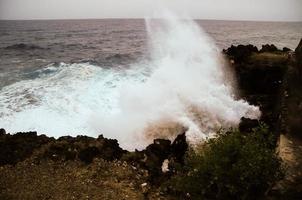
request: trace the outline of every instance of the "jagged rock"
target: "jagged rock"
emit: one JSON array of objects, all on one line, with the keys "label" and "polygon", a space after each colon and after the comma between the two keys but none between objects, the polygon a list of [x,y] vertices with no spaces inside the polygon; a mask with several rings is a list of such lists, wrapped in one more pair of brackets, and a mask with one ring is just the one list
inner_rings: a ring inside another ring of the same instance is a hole
[{"label": "jagged rock", "polygon": [[67,136],[61,137],[56,140],[43,135],[38,136],[36,132],[17,133],[12,135],[6,134],[4,129],[0,129],[0,165],[11,164],[15,164],[29,157],[36,151],[35,156],[36,161],[47,159],[51,159],[55,161],[61,160],[65,161],[79,159],[86,163],[90,163],[95,157],[102,158],[109,161],[120,158],[126,151],[119,147],[117,140],[108,139],[101,136],[94,138],[86,136],[79,136],[75,137]]},{"label": "jagged rock", "polygon": [[281,50],[284,52],[288,52],[293,51],[289,48],[285,47]]},{"label": "jagged rock", "polygon": [[95,157],[97,157],[100,153],[99,149],[96,147],[87,147],[80,151],[78,156],[80,160],[86,163],[87,164],[91,163]]},{"label": "jagged rock", "polygon": [[70,160],[75,160],[77,156],[78,150],[79,150],[77,146],[74,145],[74,144],[67,141],[62,141],[55,141],[50,144],[46,148],[44,152],[45,153],[40,154],[39,157],[41,159],[45,159],[49,158],[53,160],[65,160],[63,161]]},{"label": "jagged rock", "polygon": [[183,164],[184,162],[184,156],[188,148],[188,145],[186,141],[186,137],[185,132],[182,134],[178,135],[174,141],[173,142],[171,146],[171,157],[174,157],[176,162]]},{"label": "jagged rock", "polygon": [[259,52],[262,52],[260,53],[265,52],[274,52],[279,51],[277,47],[275,45],[271,44],[270,45],[268,44],[264,44],[266,45],[262,45],[262,47]]},{"label": "jagged rock", "polygon": [[297,55],[301,55],[302,53],[302,37],[298,45],[295,50],[295,52]]},{"label": "jagged rock", "polygon": [[45,151],[44,156],[56,160],[73,160],[78,158],[82,161],[86,163],[90,163],[96,157],[111,161],[115,159],[119,159],[126,151],[119,147],[117,140],[109,139],[105,138],[101,135],[96,139],[91,137],[85,136],[81,136],[73,137],[67,136],[61,137],[56,141],[51,144]]},{"label": "jagged rock", "polygon": [[5,129],[1,128],[0,131],[0,136],[3,135],[7,134],[6,133]]},{"label": "jagged rock", "polygon": [[300,74],[301,76],[302,72],[301,74],[302,68],[302,39],[301,39],[298,45],[295,50],[296,59],[298,67]]},{"label": "jagged rock", "polygon": [[[175,165],[184,165],[184,156],[188,148],[188,143],[187,145],[185,133],[178,135],[175,139],[171,145],[171,140],[159,139],[155,139],[152,144],[146,147],[146,149],[141,151],[129,152],[124,155],[123,160],[125,160],[133,165],[137,164],[141,167],[147,169],[149,173],[149,180],[155,184],[165,179],[175,172]],[[162,168],[165,161],[168,166],[165,167],[168,169],[167,173],[163,173]]]},{"label": "jagged rock", "polygon": [[153,176],[157,176],[157,175],[161,174],[161,167],[164,160],[170,155],[171,147],[171,142],[170,140],[160,139],[155,139],[153,143],[154,144],[151,144],[143,151],[145,156],[145,165],[146,167]]},{"label": "jagged rock", "polygon": [[244,132],[246,133],[251,132],[253,128],[255,128],[259,126],[259,121],[254,119],[250,119],[248,118],[242,117],[239,125],[239,130],[240,132]]},{"label": "jagged rock", "polygon": [[112,160],[121,158],[123,154],[128,152],[119,147],[118,141],[115,139],[107,139],[102,136],[100,138],[99,136],[97,140],[100,144],[98,147],[100,153],[100,157],[106,160]]},{"label": "jagged rock", "polygon": [[12,164],[16,164],[18,162],[22,161],[27,158],[32,154],[34,150],[39,148],[43,145],[48,143],[54,140],[53,138],[49,138],[44,135],[37,136],[37,132],[27,132],[25,133],[19,132],[13,135],[7,134],[5,134],[5,130],[3,128],[0,135],[0,165]]},{"label": "jagged rock", "polygon": [[247,60],[252,54],[253,53],[258,52],[258,51],[257,47],[250,44],[248,45],[244,45],[232,46],[225,50],[224,48],[223,52],[231,59],[234,60],[235,63],[241,63]]}]

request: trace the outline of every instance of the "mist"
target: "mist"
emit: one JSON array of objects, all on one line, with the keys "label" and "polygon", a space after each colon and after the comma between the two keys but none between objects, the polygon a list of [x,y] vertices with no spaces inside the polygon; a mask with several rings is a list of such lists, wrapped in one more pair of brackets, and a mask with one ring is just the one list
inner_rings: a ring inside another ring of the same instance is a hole
[{"label": "mist", "polygon": [[193,20],[182,20],[171,14],[164,14],[164,20],[145,20],[149,36],[149,47],[152,60],[145,66],[139,66],[151,72],[142,82],[127,82],[119,89],[118,104],[118,110],[114,115],[100,116],[95,122],[95,127],[100,131],[119,139],[122,146],[127,149],[142,148],[151,143],[154,138],[163,138],[172,140],[179,134],[185,132],[189,142],[193,144],[214,136],[219,129],[235,127],[239,124],[241,117],[256,119],[260,117],[259,107],[252,106],[242,100],[236,100],[233,81],[229,75],[228,68],[214,42]]}]

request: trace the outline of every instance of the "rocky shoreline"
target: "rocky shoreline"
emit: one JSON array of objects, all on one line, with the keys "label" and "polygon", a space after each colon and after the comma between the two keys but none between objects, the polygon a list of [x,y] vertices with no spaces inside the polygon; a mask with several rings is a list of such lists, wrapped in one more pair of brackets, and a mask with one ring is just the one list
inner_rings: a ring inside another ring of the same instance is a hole
[{"label": "rocky shoreline", "polygon": [[[186,154],[190,148],[186,141],[185,132],[177,136],[174,141],[158,139],[141,151],[129,152],[120,148],[117,140],[104,138],[101,134],[98,138],[83,136],[72,137],[66,136],[57,139],[33,132],[9,134],[4,129],[0,129],[0,199],[179,199],[180,197],[169,193],[169,187],[162,189],[161,184],[177,173],[178,169],[184,167]],[[293,199],[302,197],[302,166],[302,158],[298,156],[292,158],[289,163],[285,149],[289,148],[282,138],[289,137],[293,142],[289,144],[294,147],[291,153],[302,154],[302,149],[299,145],[302,138],[302,105],[302,81],[301,77],[302,61],[302,39],[294,52],[286,47],[280,50],[273,45],[263,45],[260,50],[251,45],[244,45],[232,46],[223,52],[228,61],[230,67],[234,72],[239,92],[238,97],[246,100],[251,104],[259,106],[262,113],[260,121],[242,118],[239,127],[240,132],[247,134],[262,123],[266,123],[274,135],[274,140],[284,162],[289,165],[289,172],[282,181],[266,193],[265,199],[282,199],[284,194]],[[190,199],[189,193],[186,198]]]}]

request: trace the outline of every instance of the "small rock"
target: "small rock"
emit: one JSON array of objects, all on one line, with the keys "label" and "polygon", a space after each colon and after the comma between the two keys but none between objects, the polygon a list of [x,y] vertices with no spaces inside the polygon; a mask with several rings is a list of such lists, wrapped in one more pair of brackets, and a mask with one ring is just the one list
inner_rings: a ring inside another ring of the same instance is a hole
[{"label": "small rock", "polygon": [[6,133],[5,129],[1,128],[0,131],[0,136],[3,135],[7,134]]}]

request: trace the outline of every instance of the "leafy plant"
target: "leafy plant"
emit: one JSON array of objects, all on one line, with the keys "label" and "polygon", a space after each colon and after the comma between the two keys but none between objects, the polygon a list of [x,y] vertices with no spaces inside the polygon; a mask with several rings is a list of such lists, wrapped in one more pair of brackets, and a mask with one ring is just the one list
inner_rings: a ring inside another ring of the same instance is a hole
[{"label": "leafy plant", "polygon": [[237,130],[232,130],[224,133],[220,133],[219,137],[211,139],[207,142],[194,150],[190,150],[187,155],[186,164],[184,170],[171,179],[172,187],[177,194],[190,195],[192,199],[255,199],[264,195],[267,190],[277,181],[283,177],[283,171],[281,161],[276,154],[274,148],[274,140],[273,134],[269,132],[268,127],[262,124],[259,128],[254,129],[252,133],[246,134],[241,133]]}]

